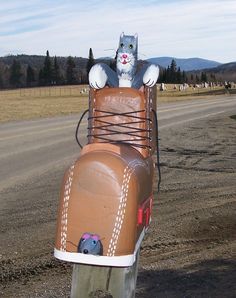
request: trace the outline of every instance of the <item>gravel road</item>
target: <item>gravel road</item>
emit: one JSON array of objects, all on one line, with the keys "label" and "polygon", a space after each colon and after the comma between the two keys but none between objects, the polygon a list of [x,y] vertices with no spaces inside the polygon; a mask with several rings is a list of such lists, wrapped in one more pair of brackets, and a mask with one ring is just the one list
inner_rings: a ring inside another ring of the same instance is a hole
[{"label": "gravel road", "polygon": [[[163,297],[236,297],[236,263],[235,259],[236,243],[236,173],[236,121],[229,116],[236,115],[236,96],[226,96],[206,99],[191,100],[187,102],[160,103],[158,109],[159,118],[162,180],[161,191],[155,201],[151,227],[142,245],[136,298]],[[53,257],[56,215],[61,180],[65,169],[79,155],[79,148],[74,140],[74,132],[79,116],[65,117],[0,124],[0,281],[0,297],[68,297],[70,292],[71,274],[72,269],[71,265],[57,261]],[[82,142],[85,142],[86,122],[81,127]]]}]

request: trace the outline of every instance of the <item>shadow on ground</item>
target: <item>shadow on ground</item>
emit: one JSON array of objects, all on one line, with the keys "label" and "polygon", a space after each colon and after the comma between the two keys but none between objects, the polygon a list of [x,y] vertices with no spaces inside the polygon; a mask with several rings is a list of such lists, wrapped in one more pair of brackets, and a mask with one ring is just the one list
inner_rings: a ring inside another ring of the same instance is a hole
[{"label": "shadow on ground", "polygon": [[236,297],[236,260],[215,259],[200,262],[200,263],[186,267],[180,270],[144,270],[139,273],[137,283],[137,298],[158,297],[176,297],[174,298],[182,297],[225,297],[230,298]]}]

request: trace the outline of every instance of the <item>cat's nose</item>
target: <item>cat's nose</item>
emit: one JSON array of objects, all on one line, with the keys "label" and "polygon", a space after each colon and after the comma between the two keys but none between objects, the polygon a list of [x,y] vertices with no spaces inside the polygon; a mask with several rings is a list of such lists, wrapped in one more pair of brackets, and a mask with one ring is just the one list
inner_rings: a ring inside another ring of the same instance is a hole
[{"label": "cat's nose", "polygon": [[125,59],[129,56],[127,54],[123,54],[122,57],[123,58]]}]

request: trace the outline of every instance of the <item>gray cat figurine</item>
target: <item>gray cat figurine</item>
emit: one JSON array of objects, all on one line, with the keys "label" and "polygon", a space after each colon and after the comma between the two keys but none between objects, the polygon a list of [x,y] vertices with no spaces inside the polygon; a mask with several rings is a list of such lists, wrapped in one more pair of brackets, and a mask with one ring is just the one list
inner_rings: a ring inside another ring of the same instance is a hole
[{"label": "gray cat figurine", "polygon": [[89,83],[92,88],[97,89],[101,89],[107,85],[111,87],[130,87],[138,89],[143,85],[147,86],[152,87],[156,84],[159,74],[159,69],[157,65],[151,64],[144,65],[141,70],[137,71],[138,41],[138,37],[136,33],[134,36],[126,35],[125,36],[123,32],[120,37],[119,46],[117,51],[116,64],[116,72],[111,69],[107,64],[101,63],[95,64],[91,69],[89,73]]}]

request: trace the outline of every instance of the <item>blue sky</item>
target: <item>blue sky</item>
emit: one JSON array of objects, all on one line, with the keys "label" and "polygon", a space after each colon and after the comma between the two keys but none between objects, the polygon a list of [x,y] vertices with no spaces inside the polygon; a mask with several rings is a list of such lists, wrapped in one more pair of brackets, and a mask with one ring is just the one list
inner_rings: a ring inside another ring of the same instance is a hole
[{"label": "blue sky", "polygon": [[118,43],[120,32],[131,35],[138,32],[139,40],[139,58],[144,59],[159,56],[169,56],[181,58],[198,57],[224,62],[236,61],[236,0],[230,0],[158,0],[121,0],[117,1],[79,0],[12,0],[6,1],[0,0],[0,56],[11,54],[45,54],[48,49],[51,56],[76,56],[87,57],[89,48],[92,47],[95,58],[106,56],[114,56]]}]

